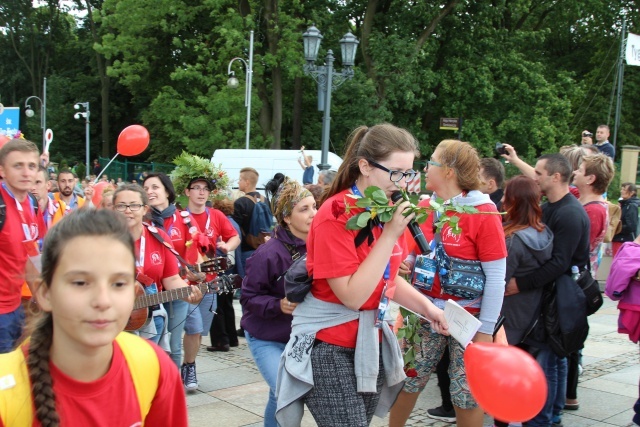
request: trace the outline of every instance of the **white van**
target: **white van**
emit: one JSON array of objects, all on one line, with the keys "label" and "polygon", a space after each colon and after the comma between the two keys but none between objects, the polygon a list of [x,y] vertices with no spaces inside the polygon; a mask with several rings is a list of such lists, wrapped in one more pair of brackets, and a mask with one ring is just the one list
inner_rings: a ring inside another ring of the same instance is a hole
[{"label": "white van", "polygon": [[[297,161],[301,158],[301,152],[297,150],[245,149],[216,149],[210,162],[220,166],[230,176],[232,188],[237,188],[240,170],[245,167],[252,167],[259,172],[258,190],[263,189],[265,184],[279,172],[302,183],[303,170]],[[305,154],[313,156],[314,174],[313,183],[317,182],[319,171],[317,166],[321,159],[321,150],[305,150]],[[327,163],[331,165],[330,170],[337,170],[342,162],[342,158],[329,151]]]}]

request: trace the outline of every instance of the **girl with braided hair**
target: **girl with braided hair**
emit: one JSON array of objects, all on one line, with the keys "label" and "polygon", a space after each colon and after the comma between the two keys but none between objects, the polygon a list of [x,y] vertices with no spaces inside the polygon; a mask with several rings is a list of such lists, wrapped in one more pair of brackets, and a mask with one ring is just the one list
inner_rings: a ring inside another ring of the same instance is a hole
[{"label": "girl with braided hair", "polygon": [[133,335],[122,332],[129,318],[134,304],[135,262],[133,240],[121,215],[108,210],[76,210],[54,226],[45,237],[42,256],[42,278],[36,289],[35,297],[42,312],[30,335],[15,351],[0,356],[0,426],[61,426],[84,425],[101,426],[166,425],[187,426],[186,404],[178,371],[168,356],[154,344]]},{"label": "girl with braided hair", "polygon": [[311,193],[295,181],[282,178],[274,177],[265,187],[270,197],[271,209],[275,216],[277,223],[271,239],[259,247],[247,261],[244,281],[242,287],[241,303],[243,308],[242,326],[252,355],[260,371],[270,388],[268,401],[264,415],[264,427],[278,427],[275,417],[276,405],[276,380],[280,358],[291,331],[292,313],[298,304],[290,301],[285,297],[284,276],[296,257],[306,254],[306,242],[308,233],[316,213],[315,199]]}]

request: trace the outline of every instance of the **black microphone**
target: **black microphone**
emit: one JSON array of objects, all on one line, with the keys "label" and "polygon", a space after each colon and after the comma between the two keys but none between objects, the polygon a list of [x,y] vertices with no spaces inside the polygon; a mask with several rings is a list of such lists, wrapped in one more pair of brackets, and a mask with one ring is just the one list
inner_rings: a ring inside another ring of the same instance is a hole
[{"label": "black microphone", "polygon": [[[421,253],[425,255],[431,252],[427,241],[419,225],[414,221],[416,220],[412,220],[408,223],[408,227]],[[404,199],[401,191],[396,191],[391,194],[391,201],[395,203],[399,201]]]}]

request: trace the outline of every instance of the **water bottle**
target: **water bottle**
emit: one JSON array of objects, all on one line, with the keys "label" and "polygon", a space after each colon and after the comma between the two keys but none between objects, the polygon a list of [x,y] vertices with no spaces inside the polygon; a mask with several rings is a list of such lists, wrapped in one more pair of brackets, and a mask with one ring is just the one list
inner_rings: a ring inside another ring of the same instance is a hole
[{"label": "water bottle", "polygon": [[572,266],[571,269],[571,276],[573,280],[577,282],[579,278],[580,274],[579,275],[579,270],[577,266]]}]

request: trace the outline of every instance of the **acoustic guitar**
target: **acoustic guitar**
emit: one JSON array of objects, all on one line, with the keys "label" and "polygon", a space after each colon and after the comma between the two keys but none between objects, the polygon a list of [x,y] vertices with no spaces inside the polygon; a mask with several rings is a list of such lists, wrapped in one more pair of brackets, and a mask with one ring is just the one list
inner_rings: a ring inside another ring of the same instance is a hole
[{"label": "acoustic guitar", "polygon": [[[146,294],[143,285],[136,283],[136,298],[133,310],[124,331],[134,331],[140,328],[145,324],[149,317],[149,307],[163,303],[186,298],[191,294],[191,286],[182,287],[153,294]],[[207,292],[215,292],[219,294],[228,293],[240,288],[242,283],[242,278],[236,274],[231,274],[218,277],[211,281],[196,284],[203,294]]]}]

